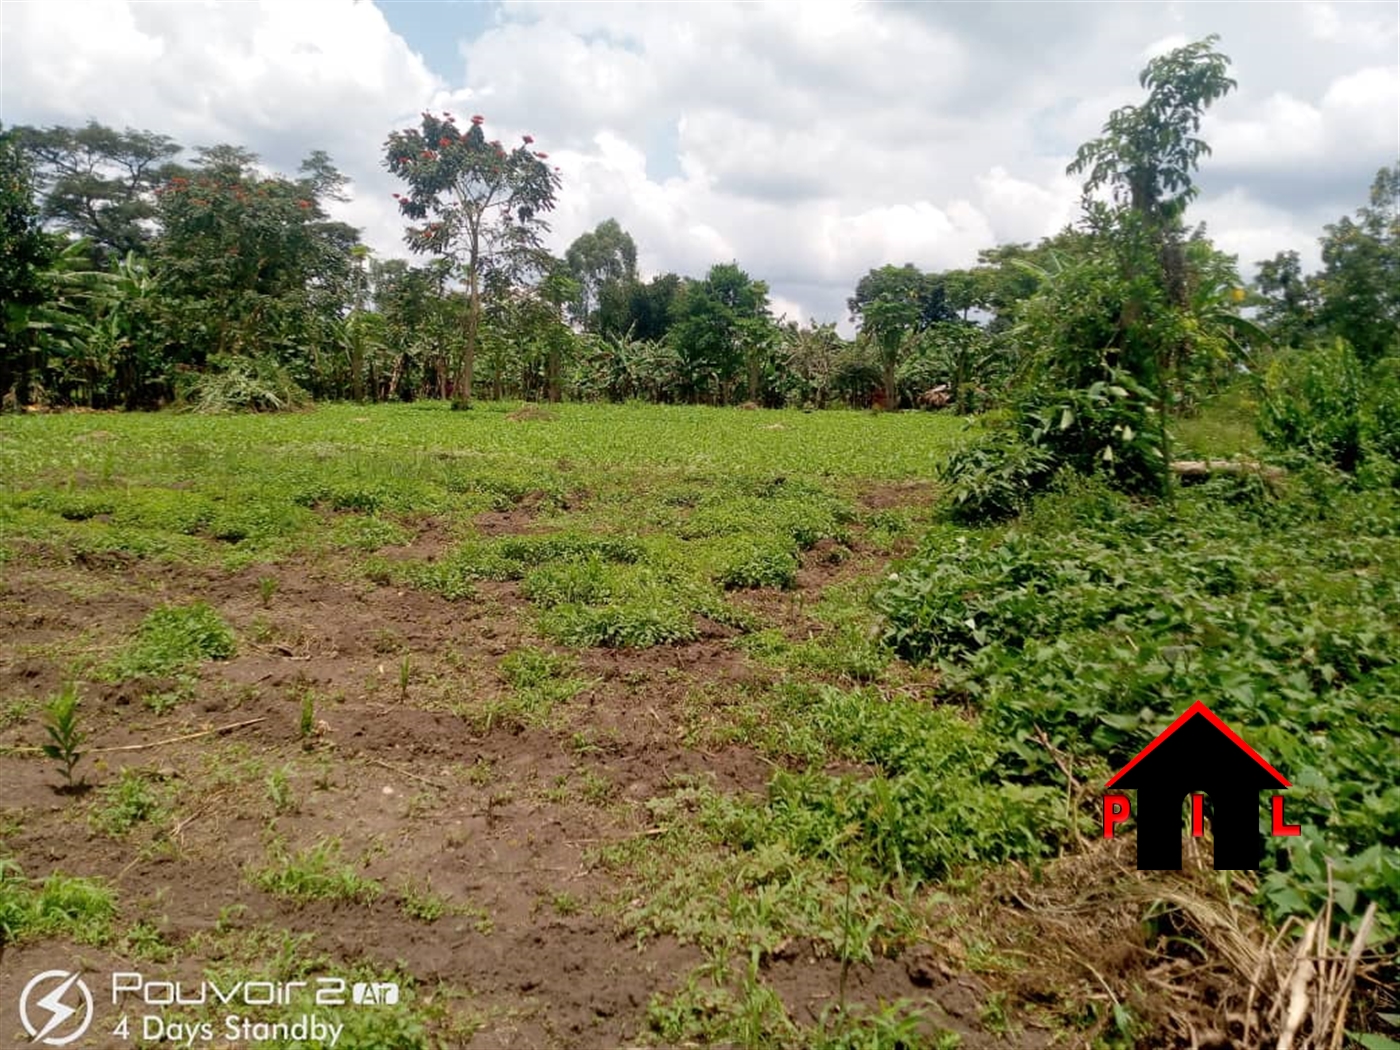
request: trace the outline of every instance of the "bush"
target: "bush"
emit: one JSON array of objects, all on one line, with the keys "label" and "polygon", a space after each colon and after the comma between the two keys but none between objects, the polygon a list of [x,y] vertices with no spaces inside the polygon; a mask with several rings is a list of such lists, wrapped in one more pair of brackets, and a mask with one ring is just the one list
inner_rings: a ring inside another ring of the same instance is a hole
[{"label": "bush", "polygon": [[1270,448],[1283,452],[1295,452],[1352,473],[1362,460],[1362,394],[1364,378],[1362,367],[1348,344],[1338,338],[1330,347],[1291,351],[1275,359],[1264,376],[1258,424],[1260,435]]},{"label": "bush", "polygon": [[1367,387],[1367,395],[1363,410],[1363,439],[1369,451],[1373,450],[1393,461],[1400,461],[1400,358],[1392,357],[1381,360],[1373,369]]},{"label": "bush", "polygon": [[194,412],[215,413],[238,411],[278,411],[302,407],[310,403],[310,396],[295,381],[287,370],[270,358],[231,358],[220,362],[210,361],[213,367],[223,364],[222,370],[200,373],[178,385],[179,400]]},{"label": "bush", "polygon": [[183,671],[204,660],[226,659],[234,654],[236,648],[233,635],[216,611],[202,601],[183,606],[163,606],[153,611],[142,621],[134,641],[109,667],[110,677],[119,680],[146,675],[163,676]]},{"label": "bush", "polygon": [[953,453],[941,473],[950,488],[950,512],[955,520],[969,523],[1003,520],[1017,514],[1064,469],[1106,479],[1113,487],[1128,492],[1160,492],[1166,465],[1147,393],[1120,375],[1118,383],[1097,382],[1086,388],[1023,396],[1006,426]]}]

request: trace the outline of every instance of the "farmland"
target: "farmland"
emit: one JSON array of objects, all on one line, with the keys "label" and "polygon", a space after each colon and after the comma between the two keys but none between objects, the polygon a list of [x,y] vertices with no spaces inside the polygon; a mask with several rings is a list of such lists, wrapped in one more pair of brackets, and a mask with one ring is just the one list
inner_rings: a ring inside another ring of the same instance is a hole
[{"label": "farmland", "polygon": [[[770,691],[885,674],[863,597],[886,559],[927,518],[930,466],[960,435],[962,424],[945,418],[574,406],[543,412],[493,405],[468,414],[415,407],[336,407],[277,417],[74,415],[5,420],[0,445],[4,471],[3,846],[8,906],[29,894],[65,894],[49,927],[24,931],[4,951],[5,984],[74,952],[85,968],[289,980],[312,974],[375,974],[403,981],[409,1008],[373,1016],[352,1045],[414,1045],[423,1038],[480,1045],[583,1045],[648,1038],[653,1012],[676,1039],[693,990],[750,922],[715,897],[690,930],[655,927],[681,876],[771,882],[774,873],[738,871],[719,837],[688,819],[691,808],[759,795],[786,754]],[[808,1027],[836,987],[830,945],[840,945],[841,897],[821,862],[792,860],[803,867],[779,913],[762,920],[767,949],[822,956],[810,979],[794,961],[781,964],[794,1024]],[[85,790],[61,794],[62,770],[40,754],[42,704],[75,683]],[[861,922],[926,922],[906,905],[859,903]],[[852,997],[873,1001],[886,975],[852,978]],[[783,1018],[765,981],[759,1025]],[[885,678],[891,690],[918,686],[909,670]],[[240,722],[244,727],[180,742],[180,737]]]},{"label": "farmland", "polygon": [[[1083,483],[1045,497],[1013,531],[958,528],[943,519],[934,468],[967,439],[967,423],[945,415],[512,404],[455,414],[442,405],[338,406],[269,417],[73,413],[0,422],[4,706],[0,710],[0,916],[7,924],[2,997],[22,975],[53,967],[146,972],[186,981],[396,980],[405,990],[398,1008],[321,1011],[347,1027],[341,1045],[823,1045],[1046,1046],[1074,1039],[1122,1046],[1169,1031],[1169,1006],[1209,1013],[1190,988],[1144,995],[1151,941],[1127,948],[1076,939],[1054,918],[1099,892],[1102,942],[1139,931],[1146,899],[1190,891],[1209,904],[1210,880],[1135,872],[1117,844],[1094,844],[1094,800],[1079,793],[1175,714],[1176,696],[1225,694],[1219,710],[1307,775],[1310,822],[1356,848],[1338,871],[1352,896],[1395,893],[1394,853],[1379,852],[1395,819],[1393,690],[1396,552],[1394,495],[1296,494],[1275,535],[1237,493],[1187,494],[1170,514]],[[76,695],[74,786],[42,751],[46,703]],[[1120,559],[1123,610],[1107,617],[1102,586],[1054,560],[1066,548],[1081,566]],[[1152,580],[1132,537],[1172,528],[1194,537]],[[1265,876],[1275,913],[1311,909],[1317,880]],[[1295,727],[1328,723],[1314,695],[1331,696],[1337,749],[1286,743]],[[1185,623],[1208,654],[1193,668],[1157,669]],[[1348,564],[1350,585],[1295,562],[1290,544]],[[963,637],[943,661],[920,659],[921,630]],[[1063,604],[1017,598],[1028,571],[1064,591]],[[957,622],[955,594],[982,598],[980,641]],[[224,1012],[190,1007],[162,1023],[220,1022]],[[296,1004],[247,1011],[260,1022],[306,1011]],[[1196,440],[1220,443],[1237,432],[1202,421]],[[1236,639],[1208,638],[1210,620],[1236,622]],[[1319,656],[1298,655],[1290,631],[1308,633]],[[1293,623],[1273,596],[1308,599]],[[1149,652],[1129,660],[1124,635]]]}]

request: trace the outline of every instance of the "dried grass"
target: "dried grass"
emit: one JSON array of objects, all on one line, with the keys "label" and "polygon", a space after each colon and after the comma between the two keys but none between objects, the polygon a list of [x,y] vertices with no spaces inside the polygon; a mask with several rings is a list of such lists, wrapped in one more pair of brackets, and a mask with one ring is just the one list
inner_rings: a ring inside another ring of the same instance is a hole
[{"label": "dried grass", "polygon": [[1367,950],[1377,911],[1371,904],[1353,932],[1336,921],[1331,896],[1317,917],[1306,923],[1292,918],[1276,931],[1269,929],[1252,903],[1258,888],[1254,872],[1215,872],[1211,866],[1209,839],[1187,841],[1181,871],[1138,871],[1131,839],[1099,841],[1048,866],[1035,881],[997,887],[1019,905],[1034,928],[1037,963],[1049,973],[1081,981],[1081,1000],[1105,1003],[1096,1029],[1086,1033],[1086,1046],[1107,1030],[1117,1009],[1125,1007],[1152,1032],[1143,1046],[1198,1050],[1236,1048],[1279,1050],[1342,1050],[1350,1017],[1352,1031],[1362,1030],[1357,1019],[1358,987],[1374,997],[1394,974],[1395,958]]}]

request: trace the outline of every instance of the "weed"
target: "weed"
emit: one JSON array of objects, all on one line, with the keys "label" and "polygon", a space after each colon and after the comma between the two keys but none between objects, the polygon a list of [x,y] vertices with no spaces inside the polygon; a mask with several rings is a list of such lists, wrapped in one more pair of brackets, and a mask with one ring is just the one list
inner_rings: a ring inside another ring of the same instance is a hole
[{"label": "weed", "polygon": [[274,597],[279,587],[279,582],[275,576],[263,576],[258,579],[259,597],[261,606],[265,609],[269,608]]},{"label": "weed", "polygon": [[299,732],[304,747],[309,747],[313,741],[316,728],[315,707],[314,695],[311,690],[306,690],[303,694],[300,707]]},{"label": "weed", "polygon": [[27,937],[67,937],[83,943],[101,945],[111,938],[111,923],[116,911],[114,893],[99,880],[74,877],[55,872],[39,883],[30,882],[12,861],[0,857],[0,945],[17,942]]},{"label": "weed", "polygon": [[163,793],[153,786],[149,780],[138,771],[125,768],[116,782],[102,789],[99,803],[90,816],[92,825],[109,836],[122,837],[129,833],[137,824],[155,819],[164,809]]},{"label": "weed", "polygon": [[291,786],[289,776],[290,767],[284,766],[269,773],[265,780],[266,794],[272,805],[274,814],[279,815],[293,814],[299,811],[300,805]]},{"label": "weed", "polygon": [[413,883],[407,883],[400,890],[400,909],[409,917],[421,922],[431,924],[448,912],[449,906],[447,900],[433,891],[430,885],[425,881],[421,887]]},{"label": "weed", "polygon": [[360,876],[352,866],[343,862],[340,842],[336,839],[323,839],[297,854],[290,854],[279,840],[270,847],[271,864],[250,872],[251,883],[261,890],[302,903],[323,899],[368,903],[382,894],[383,888],[378,882]]},{"label": "weed", "polygon": [[582,798],[591,804],[600,806],[606,804],[612,796],[615,790],[615,786],[609,778],[602,774],[593,770],[587,770],[581,775],[580,793]]},{"label": "weed", "polygon": [[132,643],[106,668],[105,677],[115,681],[144,676],[165,676],[184,671],[205,660],[228,659],[236,649],[233,634],[216,612],[202,601],[183,606],[167,605],[152,611],[142,622]]},{"label": "weed", "polygon": [[76,686],[70,682],[46,707],[45,731],[50,741],[43,745],[43,754],[60,765],[67,787],[70,791],[80,786],[82,782],[74,783],[74,769],[85,753],[81,748],[85,735],[79,726],[77,710],[79,701]]},{"label": "weed", "polygon": [[566,917],[578,914],[582,907],[582,901],[576,896],[566,891],[559,891],[550,896],[550,905],[558,915]]}]

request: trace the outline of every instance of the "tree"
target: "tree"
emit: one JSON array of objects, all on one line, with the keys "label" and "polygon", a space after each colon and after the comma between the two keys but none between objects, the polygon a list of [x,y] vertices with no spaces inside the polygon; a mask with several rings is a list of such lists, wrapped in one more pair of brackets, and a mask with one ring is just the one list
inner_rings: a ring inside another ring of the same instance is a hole
[{"label": "tree", "polygon": [[625,331],[625,318],[628,296],[636,280],[637,249],[632,237],[622,229],[615,219],[610,218],[599,224],[593,231],[580,235],[568,248],[565,257],[568,269],[580,288],[571,306],[574,319],[586,329],[603,333]]},{"label": "tree", "polygon": [[1319,303],[1317,293],[1317,283],[1304,275],[1299,254],[1292,250],[1277,253],[1273,259],[1257,262],[1258,270],[1254,285],[1259,302],[1259,321],[1279,346],[1297,346],[1308,340],[1318,328]]},{"label": "tree", "polygon": [[44,195],[42,218],[75,236],[91,241],[94,264],[102,266],[129,253],[147,254],[154,239],[157,210],[155,190],[170,173],[172,161],[182,150],[169,136],[127,128],[121,132],[90,120],[85,127],[22,128],[23,144],[34,160]]},{"label": "tree", "polygon": [[647,283],[634,283],[629,290],[625,320],[621,331],[641,340],[656,341],[663,340],[679,316],[679,306],[686,280],[673,272],[655,277]]},{"label": "tree", "polygon": [[783,376],[787,390],[787,400],[801,405],[810,404],[819,409],[826,407],[846,343],[837,332],[835,323],[819,324],[812,318],[804,328],[796,322],[789,322],[782,330],[783,349],[785,354]]},{"label": "tree", "polygon": [[1230,59],[1212,48],[1220,37],[1213,35],[1150,60],[1138,78],[1140,85],[1148,90],[1148,97],[1141,105],[1128,105],[1111,113],[1101,136],[1081,146],[1066,173],[1089,173],[1084,186],[1086,195],[1106,185],[1119,205],[1126,206],[1160,226],[1178,219],[1199,191],[1191,179],[1201,157],[1210,155],[1209,145],[1196,137],[1206,108],[1238,85],[1226,75]]},{"label": "tree", "polygon": [[202,149],[192,171],[172,176],[159,192],[163,232],[156,246],[157,272],[169,309],[175,312],[170,327],[177,361],[200,368],[210,359],[231,355],[274,356],[294,368],[299,381],[316,383],[324,366],[318,356],[319,348],[334,346],[339,355],[338,321],[355,304],[355,266],[351,252],[358,239],[355,229],[327,219],[319,195],[336,182],[325,169],[300,180],[258,175],[255,155],[231,145]]},{"label": "tree", "polygon": [[40,229],[39,210],[35,200],[32,168],[15,132],[0,129],[0,311],[0,396],[12,393],[22,403],[28,403],[30,396],[30,377],[37,367],[33,352],[33,332],[29,325],[30,313],[44,298],[43,274],[53,255],[53,245]]},{"label": "tree", "polygon": [[870,271],[858,281],[854,296],[847,300],[852,319],[861,325],[862,332],[879,351],[885,405],[893,410],[898,401],[897,372],[899,363],[917,335],[934,323],[955,319],[957,315],[949,304],[945,285],[941,276],[924,274],[910,262],[901,267],[889,265]]},{"label": "tree", "polygon": [[747,372],[750,401],[759,399],[763,358],[773,344],[774,325],[768,308],[768,288],[765,282],[754,280],[735,263],[713,265],[703,282],[696,283],[686,291],[679,321],[671,334],[681,358],[690,395],[695,398],[708,391],[719,404],[727,403],[741,372]]},{"label": "tree", "polygon": [[1400,161],[1393,167],[1380,169],[1372,185],[1368,205],[1357,210],[1355,222],[1347,217],[1328,227],[1321,241],[1324,269],[1318,277],[1322,300],[1320,315],[1325,324],[1351,344],[1363,365],[1371,365],[1385,355],[1400,352]]},{"label": "tree", "polygon": [[440,117],[424,112],[420,127],[391,132],[385,147],[385,163],[390,172],[407,182],[409,195],[397,197],[402,215],[420,224],[409,228],[405,237],[411,251],[447,257],[464,268],[469,300],[465,343],[453,393],[454,407],[469,408],[481,308],[482,281],[488,270],[514,281],[541,264],[541,237],[549,228],[542,216],[554,208],[560,183],[557,171],[544,163],[547,154],[530,150],[531,135],[508,153],[499,141],[485,140],[482,116],[472,116],[470,128],[463,134],[451,113]]},{"label": "tree", "polygon": [[[1226,73],[1231,60],[1213,49],[1218,37],[1213,35],[1149,60],[1138,81],[1149,92],[1145,101],[1113,111],[1100,137],[1081,146],[1066,173],[1085,174],[1085,212],[1091,232],[1112,244],[1121,283],[1118,324],[1110,345],[1136,381],[1155,392],[1162,457],[1160,482],[1169,487],[1167,417],[1172,380],[1192,352],[1192,328],[1185,321],[1191,302],[1181,216],[1198,191],[1191,177],[1210,147],[1197,136],[1205,110],[1237,85]],[[1109,209],[1089,199],[1096,190],[1109,188],[1116,208]]]}]

